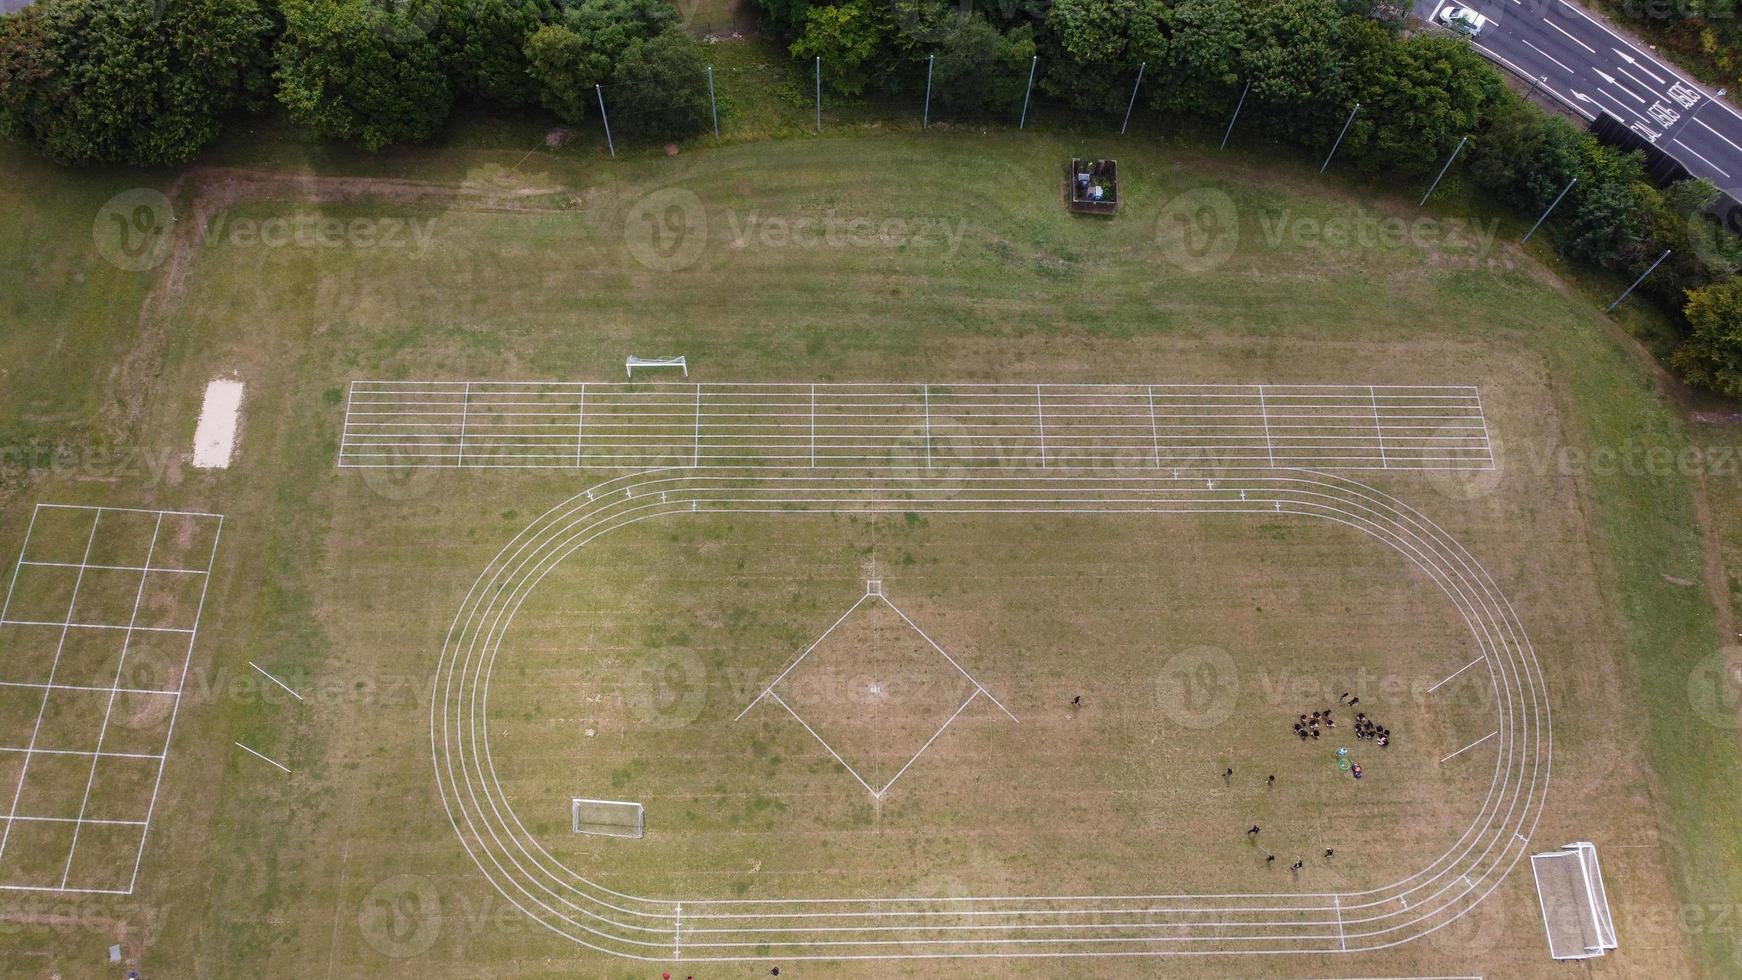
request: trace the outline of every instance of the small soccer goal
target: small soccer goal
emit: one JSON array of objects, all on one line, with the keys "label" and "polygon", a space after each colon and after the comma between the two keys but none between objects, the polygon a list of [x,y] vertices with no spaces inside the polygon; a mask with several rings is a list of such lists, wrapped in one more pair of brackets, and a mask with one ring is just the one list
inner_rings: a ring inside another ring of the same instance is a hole
[{"label": "small soccer goal", "polygon": [[1599,957],[1618,946],[1595,846],[1589,842],[1580,841],[1565,845],[1561,850],[1532,855],[1532,863],[1552,959],[1567,960]]},{"label": "small soccer goal", "polygon": [[644,814],[642,804],[636,802],[572,798],[572,824],[574,833],[635,839],[644,837]]}]

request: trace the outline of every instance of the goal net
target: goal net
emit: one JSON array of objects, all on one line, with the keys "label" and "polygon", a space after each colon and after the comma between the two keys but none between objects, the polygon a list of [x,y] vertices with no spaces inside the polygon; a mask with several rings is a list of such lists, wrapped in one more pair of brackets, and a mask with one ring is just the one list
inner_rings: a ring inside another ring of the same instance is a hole
[{"label": "goal net", "polygon": [[637,802],[572,798],[572,824],[574,833],[639,839],[644,836],[643,805]]},{"label": "goal net", "polygon": [[1565,845],[1561,850],[1532,855],[1532,862],[1552,958],[1564,960],[1598,957],[1618,947],[1613,923],[1594,844],[1581,841]]}]

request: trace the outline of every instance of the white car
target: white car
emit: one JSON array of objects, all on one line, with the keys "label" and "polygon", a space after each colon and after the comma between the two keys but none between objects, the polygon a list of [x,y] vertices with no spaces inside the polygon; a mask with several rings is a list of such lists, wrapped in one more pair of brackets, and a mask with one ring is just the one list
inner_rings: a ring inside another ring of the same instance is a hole
[{"label": "white car", "polygon": [[1478,37],[1488,23],[1487,19],[1470,7],[1452,5],[1442,8],[1436,19],[1448,28],[1473,38]]}]

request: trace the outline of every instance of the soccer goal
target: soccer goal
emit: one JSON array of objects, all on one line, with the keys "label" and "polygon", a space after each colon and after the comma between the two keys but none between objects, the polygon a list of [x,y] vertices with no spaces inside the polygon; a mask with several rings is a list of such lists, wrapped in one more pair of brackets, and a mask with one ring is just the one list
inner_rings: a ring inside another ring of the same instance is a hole
[{"label": "soccer goal", "polygon": [[644,814],[642,804],[636,802],[572,798],[572,824],[574,833],[638,839],[644,837]]},{"label": "soccer goal", "polygon": [[1532,855],[1532,863],[1552,958],[1564,960],[1600,957],[1618,945],[1595,846],[1586,840],[1565,845],[1561,850]]}]

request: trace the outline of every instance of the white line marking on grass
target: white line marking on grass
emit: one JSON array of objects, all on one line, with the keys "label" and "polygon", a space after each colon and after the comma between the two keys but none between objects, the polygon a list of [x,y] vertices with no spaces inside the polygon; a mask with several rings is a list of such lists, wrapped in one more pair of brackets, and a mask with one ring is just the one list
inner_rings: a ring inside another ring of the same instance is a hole
[{"label": "white line marking on grass", "polygon": [[967,707],[976,698],[983,693],[983,689],[976,687],[949,718],[937,730],[915,754],[876,794],[879,798],[888,791],[901,776],[919,759]]},{"label": "white line marking on grass", "polygon": [[248,661],[248,665],[299,701],[305,700],[302,696],[281,681],[252,661]]},{"label": "white line marking on grass", "polygon": [[251,755],[279,769],[287,774],[291,774],[291,770],[278,762],[239,742],[233,742],[234,745]]},{"label": "white line marking on grass", "polygon": [[770,690],[765,695],[779,704],[813,736],[837,762],[851,774],[875,798],[880,798],[881,794],[870,786],[833,748],[828,742],[824,739],[789,705],[774,692]]},{"label": "white line marking on grass", "polygon": [[[18,815],[18,807],[30,766],[32,754],[36,747],[51,693],[51,689],[45,689],[25,755],[4,830],[0,832],[0,858],[3,858],[14,822]],[[52,661],[47,680],[52,687],[71,624],[72,616],[77,604],[78,594],[83,582],[85,569],[81,568],[76,576],[65,619],[61,626],[61,635]],[[82,562],[88,562],[103,512],[99,508],[94,514]]]},{"label": "white line marking on grass", "polygon": [[937,652],[952,664],[979,692],[983,694],[1007,716],[1014,722],[1019,722],[1016,716],[1012,713],[951,655],[884,595],[878,597]]},{"label": "white line marking on grass", "polygon": [[868,593],[863,595],[826,630],[815,640],[764,689],[734,720],[741,720],[762,698],[773,694],[773,689],[842,623],[870,596]]},{"label": "white line marking on grass", "polygon": [[1497,735],[1499,731],[1495,731],[1488,734],[1445,757],[1440,760],[1441,764],[1483,743]]},{"label": "white line marking on grass", "polygon": [[1427,693],[1431,694],[1436,690],[1471,667],[1486,660],[1485,656],[1479,657],[1467,664],[1429,688]]}]

